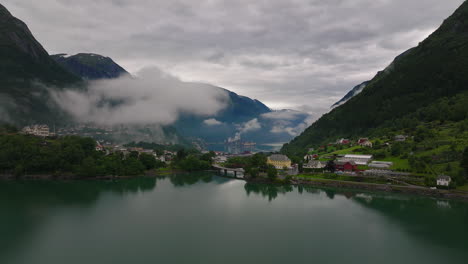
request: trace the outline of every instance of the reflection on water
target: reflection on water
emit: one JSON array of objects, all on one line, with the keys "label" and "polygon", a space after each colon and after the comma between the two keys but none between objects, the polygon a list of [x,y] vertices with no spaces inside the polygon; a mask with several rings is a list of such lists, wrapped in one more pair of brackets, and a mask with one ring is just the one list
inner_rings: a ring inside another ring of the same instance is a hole
[{"label": "reflection on water", "polygon": [[[65,228],[59,232],[66,232],[65,236],[79,236],[80,231],[73,231],[81,224],[90,230],[93,225],[102,225],[122,233],[124,241],[132,237],[132,243],[140,243],[140,247],[160,240],[171,241],[172,237],[187,233],[210,242],[221,240],[226,245],[234,244],[257,249],[244,251],[255,256],[256,252],[280,252],[279,238],[294,241],[295,248],[288,248],[289,259],[282,259],[272,253],[271,263],[297,262],[305,258],[310,247],[321,250],[314,255],[320,263],[320,257],[334,258],[338,256],[325,254],[330,247],[342,251],[343,256],[354,254],[361,251],[373,254],[374,263],[393,263],[379,258],[392,251],[406,252],[404,260],[415,259],[424,259],[426,263],[437,263],[438,257],[455,261],[468,258],[468,203],[402,195],[333,189],[322,189],[306,186],[256,184],[219,177],[209,173],[191,173],[151,178],[140,178],[110,181],[22,181],[0,182],[0,263],[8,263],[9,257],[16,258],[25,254],[25,247],[30,246],[35,239],[39,241],[37,246],[54,240],[54,236],[48,236],[51,227],[65,223],[73,229]],[[184,241],[177,240],[173,247],[163,249],[171,251],[177,250]],[[185,252],[189,256],[201,251],[193,242],[193,253]],[[124,229],[111,222],[125,221]],[[90,223],[74,222],[76,218],[84,219]],[[33,258],[45,249],[27,255]],[[148,249],[146,254],[153,255],[154,249]],[[206,263],[231,262],[219,260]],[[109,212],[113,212],[115,216],[109,218]],[[225,248],[218,248],[218,252],[224,252]],[[115,250],[114,246],[109,246],[108,250]],[[130,214],[138,214],[135,219]],[[45,263],[65,263],[61,261]],[[105,240],[100,243],[113,243]],[[146,237],[147,232],[154,234]],[[13,263],[28,263],[17,261]]]}]

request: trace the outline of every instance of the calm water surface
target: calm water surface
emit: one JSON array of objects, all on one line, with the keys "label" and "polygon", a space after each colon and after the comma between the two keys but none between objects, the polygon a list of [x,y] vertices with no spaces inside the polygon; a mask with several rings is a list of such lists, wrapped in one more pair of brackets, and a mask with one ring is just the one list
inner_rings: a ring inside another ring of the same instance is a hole
[{"label": "calm water surface", "polygon": [[149,178],[115,181],[43,182],[0,182],[0,264],[11,264],[138,263],[379,263],[468,263],[468,203],[386,194],[375,194],[347,191],[246,184],[242,181],[230,180],[203,173],[183,175],[157,179]]}]

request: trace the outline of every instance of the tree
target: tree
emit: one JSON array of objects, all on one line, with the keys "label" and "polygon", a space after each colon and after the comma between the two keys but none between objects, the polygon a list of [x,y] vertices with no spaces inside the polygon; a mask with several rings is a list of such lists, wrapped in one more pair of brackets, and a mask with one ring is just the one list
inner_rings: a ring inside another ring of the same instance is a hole
[{"label": "tree", "polygon": [[210,152],[203,154],[200,159],[205,161],[209,163],[211,166],[214,157],[216,157],[216,156],[215,152],[211,151]]},{"label": "tree", "polygon": [[81,164],[78,169],[78,175],[82,176],[83,177],[93,177],[97,176],[97,172],[98,170],[96,164],[96,163],[93,157],[86,157]]},{"label": "tree", "polygon": [[188,154],[186,150],[184,149],[180,149],[182,150],[177,151],[177,156],[176,154],[177,160],[182,160],[188,156]]},{"label": "tree", "polygon": [[140,162],[142,163],[146,170],[150,170],[155,168],[157,164],[155,157],[153,155],[145,153],[141,153],[139,157]]},{"label": "tree", "polygon": [[468,147],[466,147],[463,153],[461,162],[460,163],[460,167],[462,167],[463,168],[465,172],[465,176],[468,176]]},{"label": "tree", "polygon": [[252,178],[257,178],[259,174],[259,169],[257,168],[251,168],[246,171],[251,177]]},{"label": "tree", "polygon": [[123,171],[122,172],[124,176],[133,176],[142,175],[144,172],[145,167],[144,166],[138,159],[131,157],[127,157],[122,163],[123,167]]},{"label": "tree", "polygon": [[267,175],[270,180],[275,180],[277,177],[277,173],[278,175],[277,169],[272,165],[268,165],[267,171]]},{"label": "tree", "polygon": [[333,160],[330,160],[330,162],[329,160],[324,168],[325,171],[330,171],[328,172],[334,173],[336,170],[336,166]]}]

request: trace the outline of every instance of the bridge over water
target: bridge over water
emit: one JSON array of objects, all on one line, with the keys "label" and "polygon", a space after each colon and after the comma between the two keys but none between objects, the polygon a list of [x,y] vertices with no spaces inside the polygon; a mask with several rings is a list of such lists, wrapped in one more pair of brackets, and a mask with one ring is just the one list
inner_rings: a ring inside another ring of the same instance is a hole
[{"label": "bridge over water", "polygon": [[215,164],[213,164],[212,167],[216,170],[221,174],[222,174],[226,177],[228,177],[232,175],[235,178],[244,178],[245,172],[243,168],[229,168],[223,167],[219,165]]}]

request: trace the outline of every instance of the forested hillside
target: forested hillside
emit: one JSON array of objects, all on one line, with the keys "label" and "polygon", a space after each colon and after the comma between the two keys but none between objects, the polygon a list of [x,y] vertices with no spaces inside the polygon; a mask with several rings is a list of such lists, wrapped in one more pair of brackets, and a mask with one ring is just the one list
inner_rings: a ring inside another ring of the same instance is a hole
[{"label": "forested hillside", "polygon": [[[334,141],[338,138],[369,137],[378,136],[393,131],[410,130],[415,129],[420,125],[428,122],[442,124],[446,122],[460,123],[462,127],[468,115],[468,3],[464,2],[460,8],[449,18],[443,23],[441,27],[416,47],[397,57],[392,64],[373,78],[361,93],[322,117],[291,142],[283,146],[282,152],[292,155],[300,155],[305,153],[308,148]],[[432,129],[437,132],[437,126]]]}]

